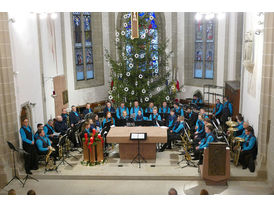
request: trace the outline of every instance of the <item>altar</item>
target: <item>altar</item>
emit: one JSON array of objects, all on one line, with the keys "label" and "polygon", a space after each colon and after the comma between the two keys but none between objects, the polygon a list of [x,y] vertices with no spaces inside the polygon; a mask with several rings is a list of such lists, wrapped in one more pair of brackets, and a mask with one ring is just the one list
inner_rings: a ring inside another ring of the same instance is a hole
[{"label": "altar", "polygon": [[130,134],[133,133],[146,133],[148,137],[144,140],[140,140],[140,152],[143,157],[147,160],[156,160],[156,144],[159,143],[166,143],[167,141],[167,128],[155,127],[112,127],[107,135],[106,139],[107,143],[115,143],[119,144],[119,148],[120,158],[122,160],[131,160],[137,155],[138,149],[138,141],[136,140],[131,140],[130,138]]}]

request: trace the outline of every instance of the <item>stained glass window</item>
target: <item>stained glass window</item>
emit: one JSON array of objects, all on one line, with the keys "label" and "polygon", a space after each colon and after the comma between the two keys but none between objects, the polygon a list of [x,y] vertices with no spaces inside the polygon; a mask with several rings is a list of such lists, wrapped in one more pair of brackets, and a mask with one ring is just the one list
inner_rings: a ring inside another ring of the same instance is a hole
[{"label": "stained glass window", "polygon": [[[139,12],[139,18],[146,18],[145,20],[149,23],[147,28],[139,28],[139,37],[142,38],[146,38],[146,35],[152,37],[151,44],[150,43],[151,56],[152,60],[150,63],[150,69],[153,69],[154,74],[158,74],[159,72],[159,66],[158,47],[159,36],[158,33],[158,27],[156,21],[157,16],[156,16],[155,12]],[[123,25],[122,25],[126,30],[125,29],[125,34],[126,38],[130,39],[131,37],[131,24],[130,17],[131,19],[131,14],[130,12],[128,13],[124,13],[123,18],[127,21],[123,21]],[[132,46],[128,44],[125,46],[126,50],[126,54],[130,56],[131,54],[132,56]],[[141,50],[139,58],[144,58],[146,52]],[[129,67],[130,61],[125,61],[127,62],[128,70],[132,69]]]},{"label": "stained glass window", "polygon": [[76,76],[76,80],[78,81],[85,80],[94,79],[93,53],[92,40],[91,16],[90,12],[73,12],[72,15],[73,22],[74,38],[74,50],[75,58]]},{"label": "stained glass window", "polygon": [[214,60],[215,42],[214,35],[215,29],[214,31],[215,24],[214,20],[200,20],[195,23],[195,46],[194,67],[194,78],[198,78],[213,79],[214,77]]}]

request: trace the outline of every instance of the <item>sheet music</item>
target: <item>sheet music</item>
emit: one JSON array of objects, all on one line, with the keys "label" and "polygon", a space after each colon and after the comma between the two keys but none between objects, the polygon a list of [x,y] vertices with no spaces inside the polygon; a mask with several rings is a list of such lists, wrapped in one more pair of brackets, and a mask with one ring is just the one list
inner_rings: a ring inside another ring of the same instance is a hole
[{"label": "sheet music", "polygon": [[141,140],[145,139],[145,134],[143,133],[138,134],[136,133],[132,133],[131,135],[131,139],[136,139],[136,140],[140,139]]}]

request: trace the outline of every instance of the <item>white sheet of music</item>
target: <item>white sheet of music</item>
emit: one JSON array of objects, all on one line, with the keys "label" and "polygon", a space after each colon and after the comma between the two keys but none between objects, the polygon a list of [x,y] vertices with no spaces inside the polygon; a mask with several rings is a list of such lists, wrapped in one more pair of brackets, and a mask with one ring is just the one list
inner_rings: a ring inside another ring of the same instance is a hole
[{"label": "white sheet of music", "polygon": [[132,134],[131,137],[131,139],[144,139],[145,138],[145,134]]}]

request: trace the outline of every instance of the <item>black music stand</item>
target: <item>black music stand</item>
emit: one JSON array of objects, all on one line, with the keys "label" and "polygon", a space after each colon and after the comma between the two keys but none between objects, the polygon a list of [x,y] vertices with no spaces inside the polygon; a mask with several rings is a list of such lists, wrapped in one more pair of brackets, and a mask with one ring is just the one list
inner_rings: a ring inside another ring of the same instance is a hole
[{"label": "black music stand", "polygon": [[24,184],[21,180],[17,175],[16,168],[14,153],[19,151],[15,148],[15,147],[11,142],[7,141],[7,143],[10,149],[12,150],[13,154],[13,165],[14,175],[13,177],[2,189],[6,187],[8,185],[15,179],[16,179],[21,183],[22,183],[23,186]]},{"label": "black music stand", "polygon": [[[61,162],[57,165],[56,170],[57,172],[58,167],[63,163],[64,166],[65,164],[65,163],[72,167],[73,167],[72,165],[65,160],[65,155],[63,152]],[[64,145],[66,141],[66,139],[68,135],[67,134],[63,136],[62,135],[59,141],[59,147],[62,146],[64,148]],[[68,150],[67,152],[67,149],[65,149],[66,157],[70,157],[69,152]],[[75,156],[71,155],[73,157],[77,159]],[[66,148],[66,145],[65,147]]]},{"label": "black music stand", "polygon": [[139,168],[141,168],[141,163],[142,161],[147,162],[143,156],[141,155],[140,150],[140,139],[143,140],[145,140],[147,136],[147,133],[139,133],[142,134],[143,134],[141,138],[140,137],[134,138],[134,134],[135,135],[137,134],[138,136],[138,133],[130,133],[130,140],[134,140],[135,142],[137,139],[138,143],[137,150],[138,150],[137,154],[132,161],[131,164],[135,161],[137,162],[135,163],[139,163]]}]

